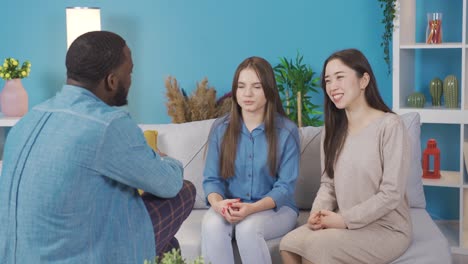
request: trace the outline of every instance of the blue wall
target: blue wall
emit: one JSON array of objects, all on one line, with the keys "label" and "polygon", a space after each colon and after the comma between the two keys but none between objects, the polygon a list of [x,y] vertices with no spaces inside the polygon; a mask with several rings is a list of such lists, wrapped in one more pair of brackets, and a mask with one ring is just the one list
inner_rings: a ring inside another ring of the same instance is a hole
[{"label": "blue wall", "polygon": [[[319,74],[325,58],[336,50],[353,47],[362,50],[370,60],[377,78],[382,96],[388,105],[392,105],[392,89],[391,76],[387,75],[387,67],[383,59],[383,51],[380,45],[383,26],[380,22],[382,18],[382,11],[377,0],[331,0],[323,1],[291,0],[287,1],[251,0],[224,1],[214,0],[185,1],[177,0],[137,0],[132,2],[124,0],[101,1],[7,0],[2,3],[2,25],[0,29],[0,59],[11,56],[23,61],[28,59],[33,63],[31,74],[23,83],[29,94],[31,107],[53,96],[65,81],[66,27],[65,10],[66,6],[93,6],[101,8],[102,29],[116,32],[124,37],[132,50],[134,62],[133,84],[130,91],[128,108],[138,123],[169,123],[171,119],[167,116],[164,80],[169,75],[175,76],[185,90],[192,91],[198,81],[207,76],[211,86],[216,87],[219,96],[230,90],[233,74],[238,64],[246,57],[255,55],[264,57],[274,65],[284,56],[293,58],[299,50],[304,56],[304,60]],[[458,212],[457,195],[444,205],[452,203],[449,212],[439,212],[439,205],[431,203],[429,209],[436,218],[456,218]],[[437,191],[426,188],[427,201],[437,197]],[[319,94],[315,102],[322,104],[323,95]],[[4,83],[0,79],[0,88]]]},{"label": "blue wall", "polygon": [[[131,3],[125,0],[93,1],[18,0],[14,1],[2,1],[2,25],[0,29],[0,59],[10,56],[23,60],[29,59],[33,64],[30,77],[23,81],[30,97],[31,107],[54,95],[65,81],[66,28],[65,7],[70,6],[95,6],[101,8],[102,29],[116,32],[124,37],[132,50],[135,67],[132,86],[129,97],[129,110],[138,123],[169,123],[171,119],[167,116],[164,80],[168,75],[175,76],[185,90],[192,91],[198,81],[208,76],[209,84],[217,89],[219,96],[230,90],[233,74],[237,66],[244,58],[254,55],[264,57],[274,65],[284,56],[293,58],[298,50],[304,55],[304,59],[317,73],[321,72],[322,63],[328,55],[337,50],[352,47],[360,49],[365,53],[374,68],[383,98],[391,106],[391,76],[387,76],[387,70],[380,45],[383,26],[380,22],[382,18],[382,11],[377,0],[337,0],[319,1],[297,0],[283,1],[253,0],[224,1],[208,0],[190,1],[136,0]],[[318,95],[317,101],[322,105],[323,95]]]}]

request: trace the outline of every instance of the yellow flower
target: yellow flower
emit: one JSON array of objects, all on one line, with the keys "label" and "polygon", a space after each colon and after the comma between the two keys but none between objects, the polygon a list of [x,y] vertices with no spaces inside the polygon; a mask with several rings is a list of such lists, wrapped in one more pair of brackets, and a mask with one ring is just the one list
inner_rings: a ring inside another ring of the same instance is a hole
[{"label": "yellow flower", "polygon": [[3,78],[4,76],[4,74],[2,73],[0,73],[0,78]]},{"label": "yellow flower", "polygon": [[30,69],[31,65],[29,61],[26,60],[23,64],[20,64],[19,60],[15,59],[16,58],[9,57],[4,60],[3,64],[0,64],[0,71],[2,74],[0,78],[7,80],[18,78],[23,78],[28,77],[30,73]]}]

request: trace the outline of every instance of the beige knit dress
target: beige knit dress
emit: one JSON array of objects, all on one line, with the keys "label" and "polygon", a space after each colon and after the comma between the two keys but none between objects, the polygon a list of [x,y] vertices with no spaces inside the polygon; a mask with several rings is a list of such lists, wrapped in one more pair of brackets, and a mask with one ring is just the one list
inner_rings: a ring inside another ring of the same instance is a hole
[{"label": "beige knit dress", "polygon": [[[397,258],[407,249],[411,241],[412,230],[408,202],[406,196],[406,183],[409,170],[409,144],[405,126],[398,115],[387,113],[375,120],[362,130],[355,134],[348,135],[335,167],[334,179],[330,179],[325,173],[322,177],[321,186],[313,203],[312,212],[324,209],[339,212],[343,217],[348,229],[325,229],[313,231],[304,225],[288,233],[281,241],[280,250],[286,250],[300,255],[315,264],[350,263],[388,263]],[[322,169],[324,163],[323,142],[322,136],[321,153]]]}]

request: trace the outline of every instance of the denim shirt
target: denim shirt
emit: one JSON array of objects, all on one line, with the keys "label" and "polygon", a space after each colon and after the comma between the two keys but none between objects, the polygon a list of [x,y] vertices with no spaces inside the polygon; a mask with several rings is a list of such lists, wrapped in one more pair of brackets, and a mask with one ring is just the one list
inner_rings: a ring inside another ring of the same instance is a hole
[{"label": "denim shirt", "polygon": [[162,158],[147,145],[142,132],[126,111],[108,106],[88,90],[75,86],[65,85],[60,93],[33,109],[12,128],[6,142],[2,173],[0,179],[0,263],[140,263],[155,257],[155,241],[152,223],[145,206],[136,189],[141,189],[163,198],[174,197],[183,185],[183,169],[181,163],[168,157]]},{"label": "denim shirt", "polygon": [[235,164],[235,175],[225,181],[221,176],[219,163],[221,143],[229,121],[228,115],[215,121],[211,131],[205,165],[204,174],[203,186],[206,197],[211,193],[219,193],[224,199],[239,198],[244,202],[255,202],[265,197],[270,197],[274,200],[276,207],[273,209],[277,210],[284,205],[289,207],[298,212],[294,199],[295,184],[299,173],[300,150],[298,128],[294,123],[286,118],[278,116],[276,119],[277,147],[277,156],[278,162],[276,175],[271,176],[270,169],[268,162],[268,144],[265,132],[264,123],[250,132],[243,122],[239,139]]}]

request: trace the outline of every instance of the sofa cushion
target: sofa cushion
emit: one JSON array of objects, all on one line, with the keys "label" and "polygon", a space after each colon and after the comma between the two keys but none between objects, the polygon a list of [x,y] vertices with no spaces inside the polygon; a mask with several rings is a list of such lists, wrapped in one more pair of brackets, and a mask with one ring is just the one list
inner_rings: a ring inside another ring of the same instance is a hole
[{"label": "sofa cushion", "polygon": [[170,124],[140,125],[140,127],[143,131],[150,130],[156,130],[158,135],[157,142],[159,150],[168,155],[181,161],[184,167],[184,179],[192,182],[196,188],[197,193],[194,207],[195,209],[208,208],[205,202],[205,198],[202,185],[203,180],[204,158],[205,148],[210,130],[214,119],[198,121],[178,124]]},{"label": "sofa cushion", "polygon": [[[158,148],[163,152],[181,161],[184,166],[184,179],[191,181],[196,186],[197,194],[194,209],[208,208],[205,202],[205,197],[202,186],[203,178],[205,148],[211,126],[215,119],[176,124],[139,125],[142,130],[157,130],[158,134]],[[299,209],[310,209],[313,201],[320,185],[321,170],[320,165],[320,143],[322,127],[300,127],[301,147],[300,173],[297,180],[295,195],[295,200]],[[420,162],[412,162],[410,169],[410,173],[407,184],[407,191],[410,207],[425,208],[425,200],[421,177],[422,171]],[[401,116],[404,123],[408,130],[412,151],[411,156],[411,160],[416,161],[421,161],[420,140],[420,121],[418,113],[408,113]]]},{"label": "sofa cushion", "polygon": [[322,127],[302,127],[300,130],[301,149],[300,172],[296,184],[295,199],[298,209],[310,209],[313,201],[320,186],[321,173],[320,156],[320,144]]},{"label": "sofa cushion", "polygon": [[157,130],[145,130],[144,132],[144,136],[146,140],[148,145],[155,151],[159,150],[158,149],[157,142],[157,134],[158,134]]},{"label": "sofa cushion", "polygon": [[410,207],[417,208],[426,208],[426,202],[423,188],[422,179],[421,155],[420,132],[420,118],[419,114],[415,112],[412,112],[401,115],[402,120],[407,128],[410,141],[410,145],[411,153],[410,160],[412,161],[410,167],[410,173],[407,180],[407,194],[409,201]]},{"label": "sofa cushion", "polygon": [[451,258],[450,247],[446,239],[425,209],[419,208],[412,208],[410,211],[413,229],[413,236],[411,244],[406,252],[396,260],[391,263],[393,264],[429,264],[452,263]]}]

